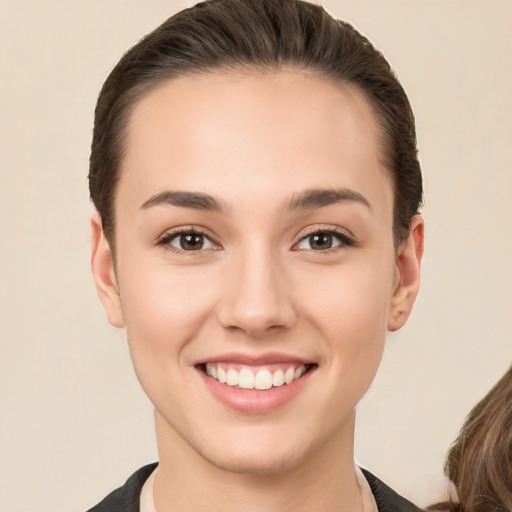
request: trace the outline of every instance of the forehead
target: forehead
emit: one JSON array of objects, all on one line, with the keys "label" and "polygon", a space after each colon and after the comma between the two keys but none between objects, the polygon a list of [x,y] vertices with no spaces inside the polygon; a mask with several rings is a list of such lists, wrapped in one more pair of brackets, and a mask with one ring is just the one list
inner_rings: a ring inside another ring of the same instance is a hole
[{"label": "forehead", "polygon": [[305,188],[341,186],[351,188],[384,202],[392,201],[390,184],[380,157],[380,136],[378,126],[370,106],[362,94],[356,88],[296,72],[270,73],[216,73],[186,76],[171,80],[146,94],[134,107],[129,122],[123,166],[116,200],[140,205],[147,197],[166,189],[181,189],[202,191],[219,195],[219,188],[228,202],[250,199],[264,193],[266,198],[283,196]]}]

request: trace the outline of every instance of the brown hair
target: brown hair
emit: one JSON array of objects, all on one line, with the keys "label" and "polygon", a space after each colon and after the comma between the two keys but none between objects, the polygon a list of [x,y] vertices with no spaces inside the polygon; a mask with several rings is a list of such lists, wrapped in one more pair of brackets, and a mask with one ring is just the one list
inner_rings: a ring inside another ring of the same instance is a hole
[{"label": "brown hair", "polygon": [[457,439],[449,450],[445,465],[445,473],[454,485],[460,503],[446,503],[433,506],[428,510],[442,510],[462,512],[512,512],[512,366],[482,400],[469,413]]},{"label": "brown hair", "polygon": [[327,78],[335,82],[355,85],[363,92],[373,108],[381,127],[383,142],[383,161],[390,175],[394,190],[394,237],[396,247],[407,236],[412,216],[418,212],[422,199],[422,179],[417,154],[414,118],[407,96],[386,60],[368,40],[347,23],[334,19],[322,7],[298,0],[208,0],[174,15],[145,37],[122,57],[103,85],[96,107],[89,175],[90,196],[101,216],[105,233],[112,247],[114,242],[114,196],[122,165],[124,140],[131,111],[140,96],[165,81],[181,75],[226,70],[254,69],[269,72],[284,68],[302,70]]}]

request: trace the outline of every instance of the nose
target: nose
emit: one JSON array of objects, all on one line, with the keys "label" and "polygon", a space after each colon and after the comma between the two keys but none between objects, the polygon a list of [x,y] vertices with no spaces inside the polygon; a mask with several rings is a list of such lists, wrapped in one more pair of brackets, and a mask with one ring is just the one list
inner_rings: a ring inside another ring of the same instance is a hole
[{"label": "nose", "polygon": [[284,268],[271,254],[254,253],[249,256],[242,257],[236,262],[232,262],[226,277],[226,284],[224,298],[219,305],[218,317],[222,326],[231,330],[239,330],[244,332],[252,338],[261,338],[273,331],[292,327],[297,319],[296,309],[292,299],[292,286]]}]

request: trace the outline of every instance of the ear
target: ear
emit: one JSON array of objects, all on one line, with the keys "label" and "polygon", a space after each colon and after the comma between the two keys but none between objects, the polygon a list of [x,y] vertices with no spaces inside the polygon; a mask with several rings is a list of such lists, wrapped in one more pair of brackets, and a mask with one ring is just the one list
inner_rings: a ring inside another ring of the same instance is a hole
[{"label": "ear", "polygon": [[412,219],[408,237],[404,240],[398,251],[396,262],[397,276],[397,285],[393,293],[388,320],[388,331],[395,331],[401,328],[406,322],[410,314],[417,295],[419,290],[420,280],[420,270],[424,247],[424,221],[421,215],[415,215]]},{"label": "ear", "polygon": [[106,312],[107,318],[111,325],[120,328],[124,327],[124,319],[122,311],[119,292],[115,273],[112,253],[103,231],[101,217],[96,210],[91,217],[91,238],[92,246],[91,267],[98,295]]}]

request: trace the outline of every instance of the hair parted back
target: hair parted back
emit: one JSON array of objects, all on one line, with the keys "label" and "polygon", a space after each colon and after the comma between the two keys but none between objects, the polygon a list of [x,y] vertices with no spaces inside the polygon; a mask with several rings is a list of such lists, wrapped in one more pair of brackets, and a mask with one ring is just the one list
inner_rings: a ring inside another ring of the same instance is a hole
[{"label": "hair parted back", "polygon": [[439,510],[457,512],[512,512],[512,366],[480,402],[469,413],[457,439],[449,450],[445,465],[445,472],[457,491],[458,503],[448,502],[432,506],[428,510]]},{"label": "hair parted back", "polygon": [[96,106],[89,175],[89,185],[91,198],[102,219],[103,228],[112,248],[114,244],[114,195],[122,168],[124,144],[131,111],[142,95],[166,81],[183,75],[222,71],[254,70],[264,72],[293,69],[310,73],[341,84],[357,86],[372,106],[381,129],[383,161],[389,173],[394,189],[394,239],[397,246],[407,236],[412,216],[418,212],[422,199],[422,177],[417,155],[415,125],[411,106],[404,91],[386,60],[370,43],[349,24],[333,18],[321,6],[298,0],[208,0],[174,15],[140,41],[123,56],[105,81]]}]

